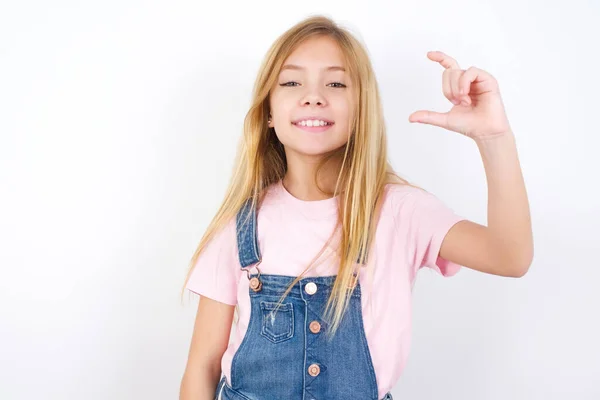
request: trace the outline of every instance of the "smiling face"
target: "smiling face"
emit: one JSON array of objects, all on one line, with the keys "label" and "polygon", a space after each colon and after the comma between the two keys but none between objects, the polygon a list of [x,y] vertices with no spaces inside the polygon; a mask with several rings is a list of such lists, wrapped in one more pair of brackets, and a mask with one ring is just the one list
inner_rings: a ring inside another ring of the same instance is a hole
[{"label": "smiling face", "polygon": [[276,135],[284,146],[288,159],[297,155],[317,156],[325,154],[344,146],[348,140],[355,110],[354,91],[342,51],[334,39],[324,36],[309,39],[299,45],[285,61],[275,86],[270,95],[270,105],[272,120],[268,126],[275,129]]}]

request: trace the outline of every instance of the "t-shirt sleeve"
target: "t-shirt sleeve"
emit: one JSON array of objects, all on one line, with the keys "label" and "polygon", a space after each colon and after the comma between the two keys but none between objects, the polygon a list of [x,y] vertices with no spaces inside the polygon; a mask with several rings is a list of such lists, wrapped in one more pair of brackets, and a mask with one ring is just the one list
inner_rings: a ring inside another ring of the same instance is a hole
[{"label": "t-shirt sleeve", "polygon": [[237,302],[237,288],[239,275],[241,272],[239,260],[237,254],[237,245],[235,231],[235,219],[229,223],[210,240],[195,262],[190,276],[186,285],[187,289],[195,293],[229,305],[235,305]]},{"label": "t-shirt sleeve", "polygon": [[455,275],[460,269],[460,265],[442,258],[439,254],[445,236],[454,225],[465,218],[457,214],[438,198],[434,195],[421,189],[414,188],[406,198],[403,213],[409,225],[408,240],[413,252],[412,262],[413,272],[413,278],[421,267],[428,267],[446,277]]}]

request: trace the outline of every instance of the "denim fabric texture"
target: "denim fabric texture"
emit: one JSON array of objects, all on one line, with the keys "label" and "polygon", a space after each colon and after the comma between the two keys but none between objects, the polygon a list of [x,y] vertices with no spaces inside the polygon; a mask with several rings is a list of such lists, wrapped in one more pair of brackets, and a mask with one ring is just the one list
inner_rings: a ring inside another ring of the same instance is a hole
[{"label": "denim fabric texture", "polygon": [[[248,328],[232,360],[230,382],[223,376],[218,385],[215,395],[215,400],[378,400],[378,386],[363,326],[360,283],[357,284],[350,298],[349,306],[333,339],[329,339],[324,335],[329,325],[323,318],[325,305],[333,287],[336,276],[305,277],[295,284],[278,309],[274,309],[282,294],[296,277],[290,276],[263,274],[250,274],[249,278],[258,277],[262,283],[261,290],[256,292],[249,287],[251,310]],[[237,218],[237,235],[239,258],[243,269],[261,261],[256,232],[256,212],[249,201],[239,212]],[[389,391],[382,399],[393,400]]]}]

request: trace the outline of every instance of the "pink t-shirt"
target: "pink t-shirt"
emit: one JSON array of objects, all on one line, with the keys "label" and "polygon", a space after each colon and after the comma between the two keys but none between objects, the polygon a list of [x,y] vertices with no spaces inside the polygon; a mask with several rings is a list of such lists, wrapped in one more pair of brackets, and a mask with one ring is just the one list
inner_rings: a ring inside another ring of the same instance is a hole
[{"label": "pink t-shirt", "polygon": [[[360,269],[360,279],[364,328],[376,375],[380,399],[390,391],[400,377],[407,360],[411,339],[411,294],[417,271],[423,266],[431,268],[445,276],[451,276],[458,272],[460,266],[438,257],[443,239],[450,228],[464,218],[456,214],[435,196],[423,190],[405,185],[387,185],[373,246],[369,250],[367,268],[372,268],[372,279],[364,268]],[[293,197],[280,182],[270,187],[257,215],[258,243],[262,254],[261,273],[292,276],[299,276],[321,249],[334,230],[337,208],[336,199],[313,201],[303,201]],[[231,340],[222,359],[222,370],[230,383],[231,361],[246,332],[250,316],[250,304],[248,278],[238,259],[234,219],[208,245],[198,259],[187,286],[190,291],[230,305],[239,304],[239,321],[233,328]],[[332,256],[306,273],[306,277],[335,275],[338,269]]]}]

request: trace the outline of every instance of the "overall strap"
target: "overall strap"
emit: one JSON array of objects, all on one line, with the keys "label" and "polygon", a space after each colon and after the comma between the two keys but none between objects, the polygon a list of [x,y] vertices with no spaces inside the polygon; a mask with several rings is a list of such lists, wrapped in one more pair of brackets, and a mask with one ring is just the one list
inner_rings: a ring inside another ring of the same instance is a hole
[{"label": "overall strap", "polygon": [[238,255],[241,266],[242,269],[254,264],[258,263],[261,259],[260,251],[258,245],[258,241],[256,225],[256,207],[253,207],[251,197],[244,204],[236,216],[236,231],[238,250]]}]

